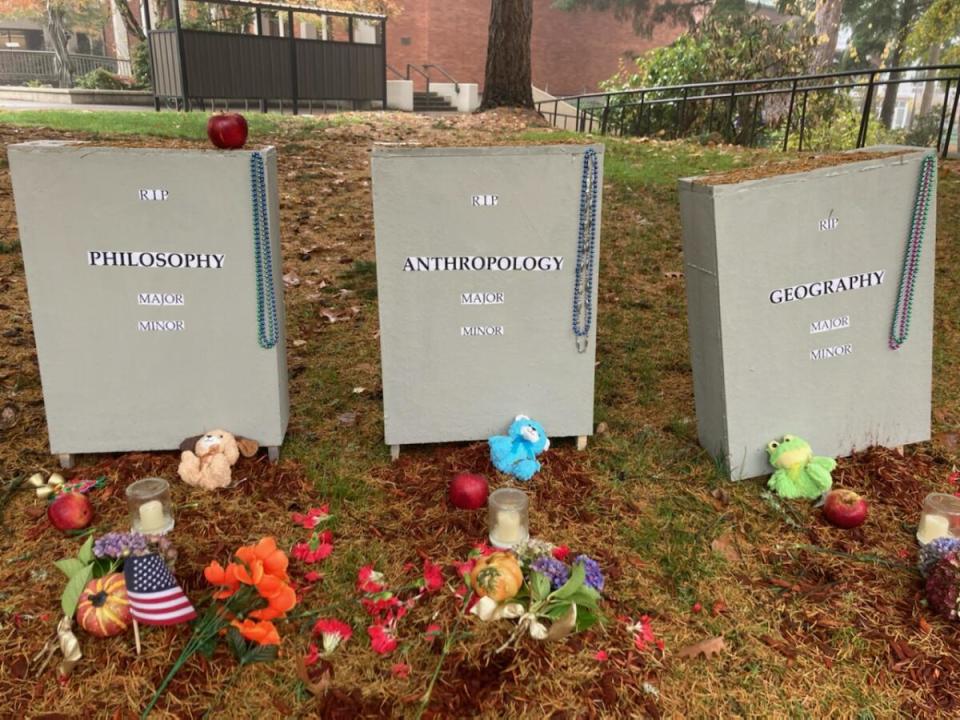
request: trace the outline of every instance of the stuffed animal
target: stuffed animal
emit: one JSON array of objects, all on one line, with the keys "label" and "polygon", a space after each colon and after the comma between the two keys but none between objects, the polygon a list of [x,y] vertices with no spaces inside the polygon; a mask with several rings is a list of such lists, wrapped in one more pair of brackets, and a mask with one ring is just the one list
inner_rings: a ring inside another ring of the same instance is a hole
[{"label": "stuffed animal", "polygon": [[491,459],[494,465],[499,471],[513,476],[522,481],[529,481],[541,468],[540,463],[536,460],[536,456],[549,448],[550,443],[542,426],[537,422],[524,415],[518,415],[511,425],[506,436],[492,436],[488,441],[491,451]]},{"label": "stuffed animal", "polygon": [[241,437],[236,437],[230,433],[221,429],[209,431],[203,435],[187,439],[179,446],[182,450],[178,473],[182,480],[188,484],[211,490],[228,486],[232,480],[231,469],[241,454],[245,457],[252,457],[259,448],[258,442]]},{"label": "stuffed animal", "polygon": [[771,464],[777,469],[768,481],[768,487],[784,498],[791,499],[798,498],[817,499],[832,487],[831,471],[836,467],[836,462],[833,458],[814,456],[810,446],[804,439],[790,435],[784,435],[781,441],[771,441],[767,447]]}]

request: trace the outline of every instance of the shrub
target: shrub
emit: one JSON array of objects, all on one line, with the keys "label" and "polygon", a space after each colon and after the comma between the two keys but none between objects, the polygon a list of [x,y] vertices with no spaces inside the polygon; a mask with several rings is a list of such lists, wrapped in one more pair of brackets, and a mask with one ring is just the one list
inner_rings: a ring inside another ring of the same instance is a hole
[{"label": "shrub", "polygon": [[149,89],[152,85],[152,81],[150,75],[150,61],[149,44],[145,41],[139,43],[133,51],[131,60],[133,79],[133,87],[137,89]]},{"label": "shrub", "polygon": [[88,89],[115,90],[123,90],[128,88],[124,82],[104,68],[100,67],[93,70],[77,79],[75,83],[77,87]]}]

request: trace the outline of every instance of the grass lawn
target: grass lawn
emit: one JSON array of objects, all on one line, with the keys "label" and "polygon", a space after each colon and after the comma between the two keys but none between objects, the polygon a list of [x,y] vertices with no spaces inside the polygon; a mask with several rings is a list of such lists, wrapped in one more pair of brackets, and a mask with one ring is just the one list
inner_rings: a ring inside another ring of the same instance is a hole
[{"label": "grass lawn", "polygon": [[[833,529],[806,503],[774,500],[760,480],[731,484],[697,443],[676,188],[677,177],[779,161],[780,153],[685,143],[607,139],[599,298],[595,436],[584,453],[562,439],[546,456],[543,470],[530,485],[534,534],[599,558],[607,576],[604,625],[548,646],[531,640],[498,654],[509,625],[471,623],[442,664],[425,717],[911,718],[960,716],[960,632],[924,608],[913,539],[922,497],[930,490],[950,490],[946,477],[958,459],[960,376],[960,162],[942,163],[939,181],[934,389],[934,441],[896,452],[872,449],[840,462],[834,484],[858,488],[871,500],[871,520],[853,532]],[[324,579],[309,585],[304,566],[290,565],[303,594],[290,622],[281,624],[282,646],[278,662],[239,669],[227,651],[189,662],[160,701],[155,717],[406,717],[415,715],[441,655],[423,636],[430,623],[450,632],[458,612],[453,566],[485,535],[485,514],[452,510],[444,498],[446,482],[457,469],[483,472],[501,486],[482,443],[411,447],[393,464],[383,441],[369,150],[375,141],[431,146],[584,142],[582,136],[552,131],[520,113],[436,119],[400,114],[350,114],[313,119],[250,115],[252,140],[278,146],[284,271],[292,281],[286,292],[291,422],[280,465],[242,459],[235,469],[237,488],[207,495],[175,482],[177,576],[198,606],[206,603],[202,569],[212,558],[225,562],[233,548],[271,533],[287,548],[305,536],[289,514],[329,501],[335,552],[318,566]],[[30,660],[55,631],[62,580],[51,562],[75,553],[80,542],[51,529],[33,492],[17,491],[8,496],[0,544],[0,716],[135,717],[187,640],[186,628],[146,628],[139,658],[129,636],[102,641],[78,632],[85,657],[62,687],[50,668],[38,676]],[[12,420],[1,433],[0,464],[6,479],[54,467],[49,451],[5,152],[0,160],[0,387]],[[89,138],[108,144],[205,147],[205,115],[64,112],[0,112],[2,144],[42,138]],[[424,556],[444,566],[445,587],[419,604],[400,624],[398,649],[385,658],[371,651],[355,586],[358,567],[372,563],[397,585],[414,578]],[[94,493],[97,533],[125,528],[124,486],[150,473],[176,479],[177,453],[132,453],[82,457],[72,476],[107,476],[107,488]],[[353,626],[353,638],[328,659],[331,676],[298,667],[317,617],[337,617]],[[664,648],[638,648],[628,625],[645,615]],[[725,648],[710,657],[681,658],[681,649],[720,636]]]}]

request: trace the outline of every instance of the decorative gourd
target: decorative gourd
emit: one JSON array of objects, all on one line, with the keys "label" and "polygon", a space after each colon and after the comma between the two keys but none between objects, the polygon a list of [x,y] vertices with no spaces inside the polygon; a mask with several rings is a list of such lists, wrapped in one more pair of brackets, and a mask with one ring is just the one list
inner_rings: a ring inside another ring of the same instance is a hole
[{"label": "decorative gourd", "polygon": [[131,620],[129,602],[123,573],[113,573],[103,577],[91,580],[85,587],[77,607],[76,616],[77,622],[86,632],[99,637],[109,637],[117,635],[125,631]]},{"label": "decorative gourd", "polygon": [[472,586],[479,597],[487,596],[499,603],[512,598],[518,593],[523,581],[522,571],[516,558],[511,552],[495,552],[488,556],[479,558],[471,574]]}]

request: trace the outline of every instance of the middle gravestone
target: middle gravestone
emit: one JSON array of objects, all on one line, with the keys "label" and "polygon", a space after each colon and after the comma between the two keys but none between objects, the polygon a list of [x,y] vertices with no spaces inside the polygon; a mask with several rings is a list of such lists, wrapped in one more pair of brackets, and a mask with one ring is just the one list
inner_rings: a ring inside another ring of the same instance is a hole
[{"label": "middle gravestone", "polygon": [[372,167],[383,384],[385,440],[396,455],[403,444],[479,440],[504,431],[516,415],[523,414],[540,421],[552,437],[578,436],[582,442],[592,433],[603,146],[550,146],[524,147],[403,149],[375,148]]}]

